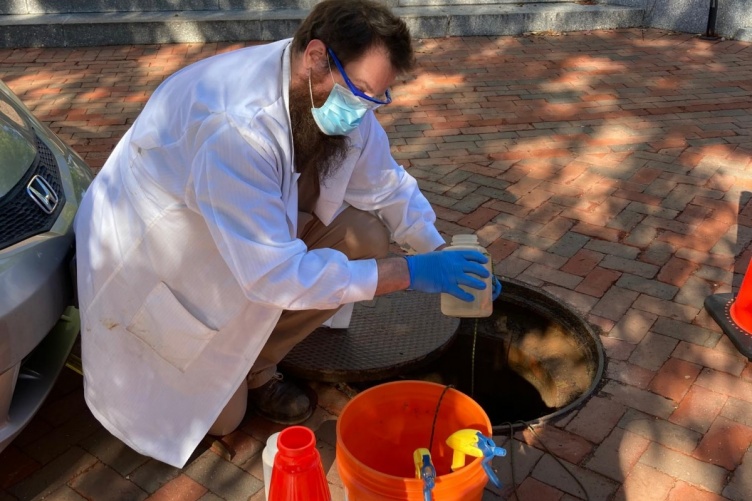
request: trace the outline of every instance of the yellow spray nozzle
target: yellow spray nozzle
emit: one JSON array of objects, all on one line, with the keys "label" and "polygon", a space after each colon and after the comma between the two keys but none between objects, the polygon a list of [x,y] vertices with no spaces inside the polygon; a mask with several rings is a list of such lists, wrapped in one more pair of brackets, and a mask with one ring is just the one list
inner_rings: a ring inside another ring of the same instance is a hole
[{"label": "yellow spray nozzle", "polygon": [[451,469],[455,471],[465,466],[465,456],[470,455],[476,457],[483,457],[483,451],[477,446],[478,442],[478,431],[471,429],[463,429],[455,432],[447,438],[446,442],[449,447],[453,449],[453,455]]}]

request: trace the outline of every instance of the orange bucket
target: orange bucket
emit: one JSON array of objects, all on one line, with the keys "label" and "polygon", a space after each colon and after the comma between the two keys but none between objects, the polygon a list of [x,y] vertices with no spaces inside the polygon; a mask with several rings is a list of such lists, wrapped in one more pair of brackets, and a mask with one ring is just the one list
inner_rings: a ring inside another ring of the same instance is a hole
[{"label": "orange bucket", "polygon": [[438,406],[431,455],[436,471],[436,481],[432,493],[434,501],[480,501],[489,478],[482,467],[481,458],[467,457],[466,466],[451,473],[453,450],[446,445],[446,440],[453,432],[468,428],[478,430],[488,437],[492,436],[492,425],[487,415],[480,405],[468,396],[452,388],[446,390],[439,406],[439,400],[446,386],[423,381],[398,381],[375,386],[355,396],[342,410],[336,426],[336,463],[348,501],[375,501],[396,500],[423,501],[423,481],[416,478],[413,454],[416,449],[429,447],[431,432]]}]

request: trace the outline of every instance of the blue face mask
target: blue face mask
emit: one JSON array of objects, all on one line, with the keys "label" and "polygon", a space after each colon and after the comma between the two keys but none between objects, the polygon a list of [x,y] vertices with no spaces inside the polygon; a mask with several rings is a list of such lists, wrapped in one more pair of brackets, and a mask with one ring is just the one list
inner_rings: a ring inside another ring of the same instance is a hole
[{"label": "blue face mask", "polygon": [[313,99],[311,110],[313,117],[319,128],[325,135],[345,135],[357,128],[366,112],[379,106],[375,103],[371,103],[353,94],[347,89],[335,83],[325,103],[319,108],[313,107]]}]

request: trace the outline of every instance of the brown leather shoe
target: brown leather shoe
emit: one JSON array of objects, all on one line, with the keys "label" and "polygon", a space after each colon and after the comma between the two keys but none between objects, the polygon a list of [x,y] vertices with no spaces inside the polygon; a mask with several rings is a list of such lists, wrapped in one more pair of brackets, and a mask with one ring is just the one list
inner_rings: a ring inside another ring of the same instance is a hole
[{"label": "brown leather shoe", "polygon": [[292,425],[302,423],[312,415],[317,403],[317,395],[309,388],[300,386],[283,378],[282,374],[278,373],[266,383],[258,388],[250,389],[248,393],[248,401],[255,409],[258,414],[271,421],[279,424]]}]

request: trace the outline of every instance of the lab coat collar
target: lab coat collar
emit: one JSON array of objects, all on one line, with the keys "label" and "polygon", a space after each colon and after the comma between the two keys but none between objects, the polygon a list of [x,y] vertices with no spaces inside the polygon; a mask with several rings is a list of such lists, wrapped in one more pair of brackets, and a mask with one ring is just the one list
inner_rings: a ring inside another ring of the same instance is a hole
[{"label": "lab coat collar", "polygon": [[290,115],[289,97],[291,74],[291,52],[292,38],[283,50],[282,59],[282,96],[287,116],[289,127],[289,139],[291,147],[290,149],[291,153],[290,157],[291,159],[290,165],[291,173],[295,171],[295,163],[293,142],[292,133],[292,125]]}]

